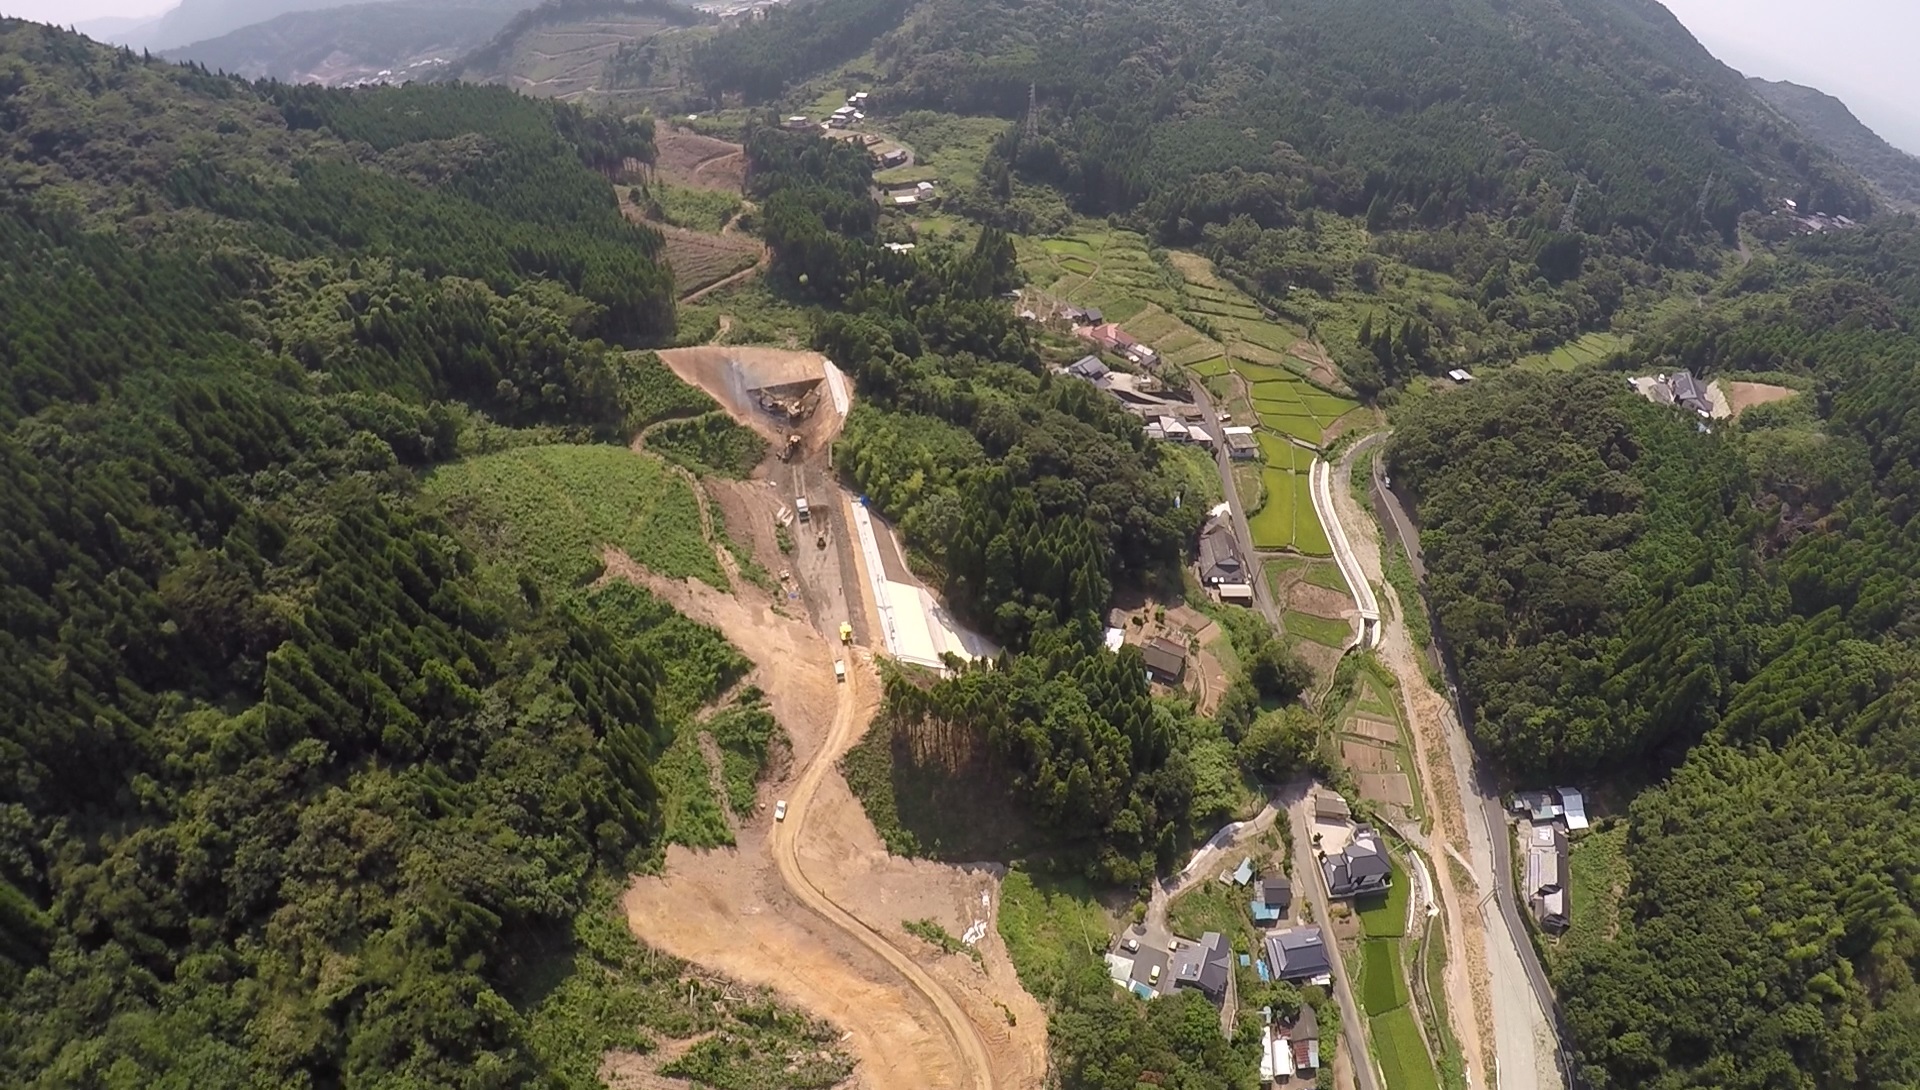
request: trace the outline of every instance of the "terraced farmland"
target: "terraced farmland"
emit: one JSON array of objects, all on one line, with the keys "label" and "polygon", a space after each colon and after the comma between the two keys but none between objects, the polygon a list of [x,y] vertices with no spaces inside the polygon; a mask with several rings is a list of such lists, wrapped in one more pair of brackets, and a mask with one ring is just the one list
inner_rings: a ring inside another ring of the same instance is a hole
[{"label": "terraced farmland", "polygon": [[1266,503],[1248,520],[1256,549],[1291,549],[1310,556],[1330,556],[1332,551],[1325,531],[1313,507],[1309,487],[1309,472],[1315,458],[1314,454],[1269,431],[1256,433],[1267,463],[1261,474]]}]

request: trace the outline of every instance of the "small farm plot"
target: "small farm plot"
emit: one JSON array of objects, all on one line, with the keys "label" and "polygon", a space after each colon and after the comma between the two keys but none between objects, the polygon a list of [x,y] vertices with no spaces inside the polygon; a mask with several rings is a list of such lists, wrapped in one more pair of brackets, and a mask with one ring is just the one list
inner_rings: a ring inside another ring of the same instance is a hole
[{"label": "small farm plot", "polygon": [[1386,1083],[1386,1090],[1438,1090],[1439,1082],[1411,1007],[1404,1006],[1370,1019],[1373,1042]]},{"label": "small farm plot", "polygon": [[1378,1016],[1405,1006],[1409,1000],[1406,982],[1401,963],[1399,943],[1391,938],[1367,939],[1362,945],[1362,1004],[1368,1016]]}]

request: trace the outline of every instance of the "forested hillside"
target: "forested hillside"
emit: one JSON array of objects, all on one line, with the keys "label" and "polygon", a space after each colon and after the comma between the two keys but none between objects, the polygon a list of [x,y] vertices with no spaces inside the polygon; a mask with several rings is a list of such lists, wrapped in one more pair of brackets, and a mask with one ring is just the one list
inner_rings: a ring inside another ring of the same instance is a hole
[{"label": "forested hillside", "polygon": [[[1920,362],[1920,231],[1895,220],[1879,228],[1808,238],[1727,277],[1704,308],[1688,308],[1636,343],[1609,374],[1500,378],[1408,410],[1389,453],[1396,481],[1418,496],[1438,628],[1459,665],[1462,693],[1480,743],[1519,778],[1657,784],[1631,803],[1622,919],[1591,921],[1595,936],[1556,966],[1557,981],[1584,1069],[1595,1087],[1905,1086],[1920,1080],[1920,933],[1915,830],[1905,802],[1920,789],[1912,713],[1920,549],[1913,522]],[[1685,368],[1729,380],[1757,377],[1806,391],[1704,430],[1690,414],[1646,403],[1627,391],[1623,375]]]},{"label": "forested hillside", "polygon": [[1756,77],[1749,80],[1756,93],[1818,143],[1872,183],[1890,200],[1908,209],[1920,207],[1920,159],[1891,145],[1862,123],[1841,100],[1813,88],[1786,81],[1769,81]]},{"label": "forested hillside", "polygon": [[[694,51],[693,70],[705,98],[685,97],[688,110],[737,103],[806,102],[821,89],[805,80],[844,63],[884,117],[926,111],[1007,119],[976,177],[951,179],[947,206],[983,222],[1030,234],[1060,230],[1070,212],[1113,217],[1164,245],[1198,250],[1266,308],[1317,333],[1353,388],[1372,395],[1418,374],[1511,361],[1611,327],[1617,316],[1669,291],[1683,270],[1712,270],[1736,242],[1739,217],[1792,198],[1808,209],[1864,217],[1875,205],[1870,186],[1755,97],[1741,76],[1714,60],[1656,0],[1508,0],[1287,0],[1253,8],[1220,0],[1107,4],[981,0],[816,0],[718,37]],[[1370,304],[1390,343],[1357,345],[1344,315],[1333,334],[1318,329],[1316,299]]]},{"label": "forested hillside", "polygon": [[791,1078],[838,1080],[832,1035],[763,1001],[727,1006],[672,959],[644,955],[611,918],[606,882],[659,850],[661,789],[653,772],[672,711],[710,701],[740,667],[725,643],[639,592],[585,597],[572,583],[591,553],[558,580],[493,560],[417,495],[421,470],[500,447],[626,437],[628,381],[602,337],[669,332],[671,281],[652,258],[658,238],[620,220],[603,170],[651,152],[650,131],[484,88],[416,88],[353,93],[244,84],[0,20],[0,281],[0,708],[0,1083],[9,1086],[595,1086],[602,1051],[716,1032],[682,1067],[703,1079],[736,1064],[779,1070],[796,1039],[823,1059]]}]

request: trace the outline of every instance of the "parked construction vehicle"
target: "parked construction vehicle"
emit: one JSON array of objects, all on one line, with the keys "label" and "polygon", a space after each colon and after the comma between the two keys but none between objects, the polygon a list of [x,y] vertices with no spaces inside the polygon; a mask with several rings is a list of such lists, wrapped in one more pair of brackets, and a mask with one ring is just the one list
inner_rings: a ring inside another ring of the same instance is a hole
[{"label": "parked construction vehicle", "polygon": [[790,462],[799,453],[803,438],[797,434],[790,434],[780,456],[781,462]]}]

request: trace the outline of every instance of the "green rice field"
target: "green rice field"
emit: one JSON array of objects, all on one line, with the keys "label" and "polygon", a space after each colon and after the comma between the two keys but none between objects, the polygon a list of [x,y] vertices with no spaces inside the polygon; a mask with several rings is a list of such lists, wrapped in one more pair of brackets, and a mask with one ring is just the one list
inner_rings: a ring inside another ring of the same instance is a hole
[{"label": "green rice field", "polygon": [[1377,1017],[1406,1005],[1409,999],[1405,977],[1402,971],[1399,944],[1393,939],[1368,939],[1362,945],[1361,1001],[1363,1007],[1369,1016]]},{"label": "green rice field", "polygon": [[1439,1090],[1439,1081],[1410,1006],[1403,1006],[1369,1020],[1374,1046],[1386,1083],[1386,1090]]}]

